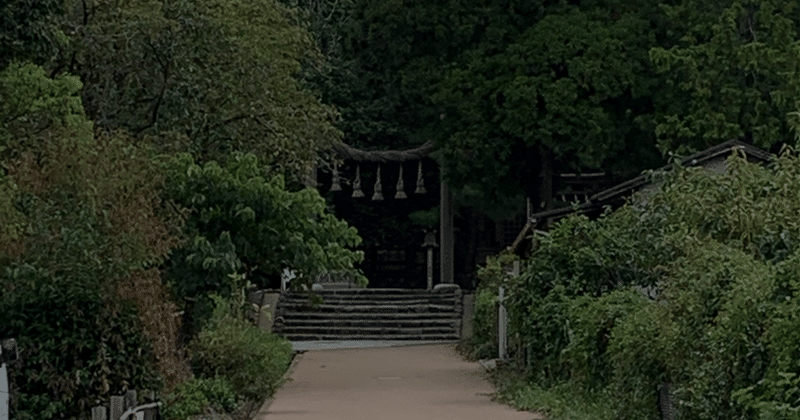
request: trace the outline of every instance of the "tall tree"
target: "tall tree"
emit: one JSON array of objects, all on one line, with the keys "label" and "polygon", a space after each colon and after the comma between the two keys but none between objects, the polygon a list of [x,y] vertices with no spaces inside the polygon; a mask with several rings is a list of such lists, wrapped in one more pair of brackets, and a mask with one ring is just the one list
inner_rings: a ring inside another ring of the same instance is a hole
[{"label": "tall tree", "polygon": [[254,152],[264,164],[291,175],[290,180],[300,180],[314,163],[318,151],[339,138],[340,133],[334,125],[336,112],[303,87],[298,79],[301,63],[318,59],[310,37],[298,24],[292,10],[273,0],[244,1],[188,0],[165,2],[144,0],[132,2],[69,2],[62,26],[71,39],[54,64],[56,71],[67,71],[79,75],[85,84],[82,95],[88,116],[102,129],[124,128],[137,136],[152,136],[164,150],[189,151],[202,160],[222,159],[233,150]]},{"label": "tall tree", "polygon": [[650,56],[666,80],[668,88],[660,99],[657,131],[660,150],[682,152],[704,148],[719,142],[735,138],[766,148],[778,142],[793,142],[788,123],[788,114],[798,109],[797,99],[800,94],[800,9],[797,1],[769,0],[730,0],[711,4],[685,0],[664,7],[669,20],[669,28],[677,39],[673,46],[654,48]]},{"label": "tall tree", "polygon": [[466,201],[489,211],[497,211],[509,206],[523,207],[508,199],[526,193],[544,204],[552,191],[544,191],[554,169],[575,171],[603,168],[629,145],[644,150],[645,157],[652,148],[652,139],[647,133],[648,114],[652,111],[651,99],[653,80],[647,54],[654,41],[649,14],[652,8],[614,2],[593,2],[577,6],[559,4],[543,6],[530,26],[510,27],[502,9],[493,11],[500,17],[485,28],[477,46],[468,50],[448,69],[447,78],[435,96],[436,103],[445,108],[442,118],[445,135],[439,140],[448,176],[454,185],[461,186]]}]

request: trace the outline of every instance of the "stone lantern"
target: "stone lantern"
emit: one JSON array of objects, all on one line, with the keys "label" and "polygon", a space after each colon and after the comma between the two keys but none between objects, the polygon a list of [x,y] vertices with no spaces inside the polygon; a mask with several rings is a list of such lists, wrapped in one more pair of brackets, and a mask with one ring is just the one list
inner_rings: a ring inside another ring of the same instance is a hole
[{"label": "stone lantern", "polygon": [[433,287],[433,249],[439,246],[436,242],[436,231],[434,230],[426,233],[425,240],[422,246],[427,249],[427,290],[431,290]]}]

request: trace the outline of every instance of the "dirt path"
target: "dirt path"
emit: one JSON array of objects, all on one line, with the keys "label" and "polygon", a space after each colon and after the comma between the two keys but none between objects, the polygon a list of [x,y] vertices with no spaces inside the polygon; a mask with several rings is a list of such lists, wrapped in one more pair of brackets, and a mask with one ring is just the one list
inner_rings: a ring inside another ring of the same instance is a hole
[{"label": "dirt path", "polygon": [[479,363],[465,362],[455,351],[453,344],[379,348],[311,351],[300,354],[289,381],[277,392],[271,405],[265,406],[254,420],[450,420],[530,420],[543,418],[534,413],[516,411],[509,407],[492,402],[488,395],[494,391]]}]

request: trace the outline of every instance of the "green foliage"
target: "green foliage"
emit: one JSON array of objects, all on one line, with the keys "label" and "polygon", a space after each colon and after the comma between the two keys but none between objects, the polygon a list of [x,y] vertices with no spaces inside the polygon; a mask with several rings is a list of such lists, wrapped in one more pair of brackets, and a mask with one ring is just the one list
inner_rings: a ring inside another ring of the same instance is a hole
[{"label": "green foliage", "polygon": [[716,3],[712,6],[692,0],[661,5],[668,19],[666,27],[673,39],[669,46],[653,48],[651,59],[665,79],[667,88],[658,102],[659,108],[656,132],[662,152],[699,150],[731,138],[743,139],[765,148],[779,142],[795,143],[785,116],[797,108],[796,97],[800,85],[795,75],[798,69],[797,38],[800,22],[797,18],[798,3],[794,1],[766,1],[732,0]]},{"label": "green foliage", "polygon": [[3,280],[14,283],[13,293],[6,293],[0,301],[0,337],[16,337],[20,350],[20,362],[8,371],[11,385],[13,419],[33,419],[68,418],[85,412],[95,405],[107,402],[110,395],[118,395],[129,389],[159,389],[160,383],[150,342],[144,338],[135,307],[129,304],[119,304],[103,296],[102,288],[93,287],[75,277],[56,277],[44,270],[30,266],[6,267]]},{"label": "green foliage", "polygon": [[215,410],[219,412],[232,413],[238,406],[237,397],[230,383],[223,377],[206,379],[194,378],[178,385],[172,393],[165,398],[161,414],[166,420],[186,420],[192,416],[201,414],[210,406]]},{"label": "green foliage", "polygon": [[647,300],[642,293],[632,288],[621,288],[603,295],[599,298],[583,295],[569,301],[567,328],[569,340],[566,346],[560,353],[560,360],[569,372],[569,377],[574,384],[581,385],[584,389],[601,390],[613,379],[612,365],[608,359],[607,352],[612,339],[612,332],[619,324],[636,315],[639,308],[647,304]]},{"label": "green foliage", "polygon": [[487,257],[486,265],[479,268],[478,273],[479,284],[475,294],[474,307],[473,334],[467,343],[472,358],[494,358],[497,354],[497,333],[498,287],[502,284],[507,275],[505,270],[517,257],[511,254],[502,254],[495,257]]},{"label": "green foliage", "polygon": [[504,370],[496,374],[499,400],[519,410],[537,412],[546,415],[548,419],[557,420],[608,420],[617,418],[613,401],[604,392],[586,391],[580,385],[567,381],[546,388],[530,381],[523,375]]},{"label": "green foliage", "polygon": [[613,368],[613,380],[608,387],[617,401],[617,411],[622,418],[637,419],[655,419],[659,418],[658,407],[659,400],[657,392],[663,381],[667,380],[665,363],[662,359],[666,345],[664,341],[670,338],[670,334],[665,334],[673,325],[661,326],[667,319],[667,310],[665,306],[656,302],[649,302],[640,307],[612,330],[610,342],[605,357]]},{"label": "green foliage", "polygon": [[0,69],[5,68],[12,60],[30,60],[40,63],[52,57],[58,46],[64,39],[64,35],[56,24],[56,17],[64,11],[64,3],[57,0],[8,0],[0,9]]},{"label": "green foliage", "polygon": [[252,154],[233,153],[224,167],[213,161],[200,166],[187,154],[180,154],[168,159],[164,164],[167,182],[164,193],[177,204],[189,210],[185,231],[193,238],[191,243],[173,255],[171,276],[180,297],[212,292],[227,294],[226,290],[232,290],[226,280],[240,270],[249,277],[256,271],[268,275],[278,275],[283,268],[290,267],[301,277],[297,281],[310,283],[316,274],[332,270],[353,270],[353,265],[363,258],[362,252],[350,249],[359,245],[361,241],[355,229],[326,212],[325,202],[313,187],[294,192],[287,191],[282,177],[276,176],[267,179],[256,157]]},{"label": "green foliage", "polygon": [[50,79],[39,66],[13,64],[0,71],[0,93],[4,102],[0,110],[0,136],[6,148],[2,155],[4,190],[10,193],[1,200],[5,205],[0,222],[8,232],[2,242],[0,269],[0,336],[17,338],[24,355],[22,368],[12,370],[15,418],[47,418],[76,415],[128,388],[157,389],[161,384],[153,349],[155,340],[160,337],[143,328],[138,308],[155,309],[152,298],[146,305],[121,299],[117,288],[135,272],[161,263],[175,241],[169,215],[160,205],[157,191],[161,177],[156,171],[147,145],[135,143],[123,133],[95,136],[77,95],[81,85],[77,78],[66,75]]},{"label": "green foliage", "polygon": [[[468,203],[482,208],[495,206],[529,188],[521,180],[528,182],[539,164],[534,155],[540,150],[552,152],[562,171],[602,168],[606,160],[626,147],[626,136],[638,136],[637,149],[644,149],[651,91],[653,83],[647,52],[654,42],[650,21],[651,5],[625,6],[607,2],[594,2],[578,6],[555,4],[542,6],[529,13],[524,25],[514,26],[501,18],[489,24],[498,26],[486,31],[478,44],[466,50],[448,68],[445,79],[438,86],[432,99],[443,111],[439,138],[448,178],[457,188],[467,187],[479,193]],[[502,15],[508,12],[498,7],[489,13]]]},{"label": "green foliage", "polygon": [[[8,147],[30,148],[38,146],[37,140],[51,134],[79,137],[85,139],[92,136],[92,123],[86,119],[80,97],[78,95],[83,85],[76,76],[64,75],[54,78],[48,77],[42,67],[31,64],[16,64],[0,69],[0,151]],[[19,153],[18,148],[12,150]]]},{"label": "green foliage", "polygon": [[[770,303],[774,278],[769,267],[737,250],[710,241],[698,246],[689,239],[687,255],[676,260],[663,280],[658,303],[648,304],[626,320],[614,333],[609,357],[613,362],[617,379],[615,388],[630,411],[626,419],[653,413],[655,393],[661,381],[669,381],[680,403],[679,410],[683,417],[710,419],[749,418],[749,413],[732,400],[732,392],[759,381],[763,377],[770,359],[764,338],[772,310]],[[634,398],[637,389],[650,391]]]},{"label": "green foliage", "polygon": [[317,158],[317,152],[339,138],[340,133],[334,126],[336,111],[320,101],[302,86],[297,77],[302,61],[315,62],[317,53],[307,32],[298,26],[293,11],[274,0],[249,1],[187,0],[165,3],[148,0],[129,2],[103,2],[92,4],[71,0],[66,2],[65,13],[59,17],[60,24],[69,28],[69,41],[61,47],[49,67],[72,72],[85,81],[82,95],[88,116],[102,129],[125,129],[137,137],[152,137],[162,150],[190,152],[201,161],[222,160],[234,150],[256,153],[262,163],[287,176],[294,186],[304,178]]},{"label": "green foliage", "polygon": [[779,266],[776,278],[776,291],[774,299],[778,302],[775,315],[767,332],[767,347],[772,356],[770,365],[763,381],[738,391],[734,395],[740,403],[752,408],[758,413],[760,419],[800,419],[800,361],[800,305],[798,298],[800,291],[800,254],[796,253]]},{"label": "green foliage", "polygon": [[206,378],[223,377],[229,382],[238,395],[255,400],[272,395],[279,384],[280,379],[290,363],[292,355],[291,345],[286,339],[260,330],[247,321],[231,312],[230,303],[219,297],[215,297],[216,309],[213,317],[207,328],[203,330],[191,344],[193,366],[199,376]]},{"label": "green foliage", "polygon": [[210,404],[208,399],[203,391],[203,380],[193,379],[177,385],[173,393],[165,397],[162,413],[163,418],[170,420],[186,420],[190,417],[195,415],[202,414]]},{"label": "green foliage", "polygon": [[[527,392],[538,400],[565,390],[570,393],[606,395],[618,410],[615,417],[629,419],[658,418],[659,393],[663,382],[669,382],[680,418],[717,419],[796,418],[798,387],[798,284],[800,266],[796,244],[800,169],[797,157],[789,151],[766,168],[748,162],[741,156],[730,157],[724,174],[698,169],[677,169],[670,175],[653,177],[655,185],[632,199],[630,204],[595,221],[578,216],[557,223],[546,237],[537,238],[538,245],[520,278],[507,280],[510,337],[518,335],[528,348],[527,375],[542,388]],[[488,343],[478,341],[475,348]]]},{"label": "green foliage", "polygon": [[498,341],[497,334],[497,311],[498,299],[497,292],[484,287],[478,289],[475,294],[474,303],[473,333],[468,342],[469,351],[472,358],[485,359],[496,357],[498,351],[497,346]]},{"label": "green foliage", "polygon": [[[18,188],[12,179],[4,176],[0,176],[0,220],[3,222],[0,225],[0,244],[5,244],[18,239],[22,233],[22,228],[24,223],[24,219],[14,205]],[[0,245],[0,248],[7,248],[3,245]]]},{"label": "green foliage", "polygon": [[412,224],[421,227],[428,229],[432,229],[438,226],[439,222],[440,210],[438,206],[428,210],[421,210],[410,213],[408,217]]}]

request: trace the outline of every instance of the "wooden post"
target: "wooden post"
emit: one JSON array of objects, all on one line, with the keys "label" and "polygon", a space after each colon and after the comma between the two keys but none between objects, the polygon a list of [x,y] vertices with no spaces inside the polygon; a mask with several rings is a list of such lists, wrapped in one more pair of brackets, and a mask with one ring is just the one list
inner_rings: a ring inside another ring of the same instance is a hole
[{"label": "wooden post", "polygon": [[441,235],[440,242],[441,246],[440,257],[440,283],[454,283],[454,239],[452,201],[452,196],[446,183],[442,180],[440,186],[440,229]]},{"label": "wooden post", "polygon": [[108,420],[119,420],[120,416],[124,413],[125,409],[124,405],[125,403],[125,397],[121,396],[110,396],[110,411],[109,415],[110,419]]},{"label": "wooden post", "polygon": [[428,247],[427,252],[427,290],[432,290],[433,286],[433,247]]},{"label": "wooden post", "polygon": [[127,410],[131,408],[136,407],[138,404],[137,398],[137,394],[136,390],[129,390],[125,393],[124,398],[124,409]]},{"label": "wooden post", "polygon": [[108,414],[105,406],[97,406],[92,408],[91,412],[91,416],[92,420],[108,420],[107,417]]},{"label": "wooden post", "polygon": [[143,390],[142,392],[143,398],[144,398],[146,402],[150,402],[155,401],[155,392],[152,390]]}]

